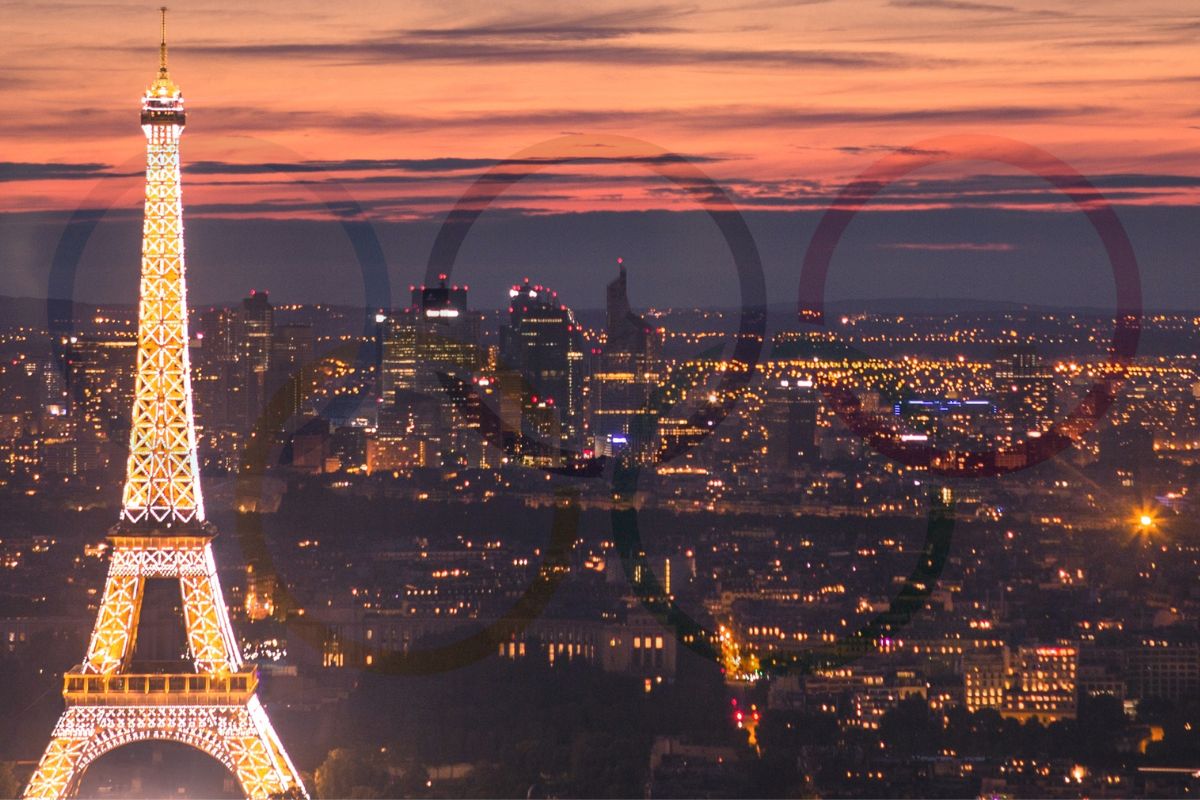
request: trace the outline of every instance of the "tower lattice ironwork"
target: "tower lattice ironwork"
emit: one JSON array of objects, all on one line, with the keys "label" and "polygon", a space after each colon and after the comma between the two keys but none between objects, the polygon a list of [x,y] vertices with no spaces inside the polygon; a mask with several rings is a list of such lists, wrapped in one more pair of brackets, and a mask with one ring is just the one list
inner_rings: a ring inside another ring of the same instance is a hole
[{"label": "tower lattice ironwork", "polygon": [[[120,520],[110,532],[111,558],[102,601],[84,662],[64,675],[65,709],[24,795],[28,798],[62,798],[77,792],[81,776],[95,759],[120,745],[143,740],[165,740],[185,743],[212,755],[234,774],[248,798],[307,797],[305,789],[257,697],[258,673],[241,660],[218,580],[211,542],[217,531],[205,519],[197,462],[189,369],[184,245],[178,143],[186,122],[182,94],[168,73],[165,17],[163,7],[159,73],[142,100],[141,121],[148,143],[140,289],[137,369],[130,444]],[[190,663],[152,664],[136,657],[138,626],[147,579],[165,578],[179,581]]]}]

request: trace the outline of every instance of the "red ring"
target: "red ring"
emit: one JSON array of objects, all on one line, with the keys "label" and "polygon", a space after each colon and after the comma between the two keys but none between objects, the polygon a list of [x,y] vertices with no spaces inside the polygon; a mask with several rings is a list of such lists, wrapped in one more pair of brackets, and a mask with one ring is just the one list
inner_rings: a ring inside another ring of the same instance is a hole
[{"label": "red ring", "polygon": [[1143,309],[1139,270],[1133,247],[1114,210],[1092,183],[1067,163],[1034,146],[1001,136],[965,134],[930,138],[882,157],[844,189],[821,219],[803,259],[799,290],[799,314],[802,322],[824,326],[824,294],[832,256],[853,217],[885,187],[923,167],[960,160],[982,160],[1007,164],[1042,178],[1072,200],[1098,233],[1112,267],[1117,299],[1113,335],[1106,362],[1109,377],[1096,381],[1066,417],[1053,423],[1036,448],[1026,448],[1024,463],[998,466],[993,451],[962,453],[952,460],[949,453],[936,449],[916,451],[902,446],[877,420],[861,412],[859,401],[848,389],[821,383],[819,387],[837,414],[851,429],[881,453],[908,466],[928,467],[934,474],[958,476],[1000,475],[1033,466],[1058,454],[1095,425],[1111,405],[1129,362],[1137,351]]}]

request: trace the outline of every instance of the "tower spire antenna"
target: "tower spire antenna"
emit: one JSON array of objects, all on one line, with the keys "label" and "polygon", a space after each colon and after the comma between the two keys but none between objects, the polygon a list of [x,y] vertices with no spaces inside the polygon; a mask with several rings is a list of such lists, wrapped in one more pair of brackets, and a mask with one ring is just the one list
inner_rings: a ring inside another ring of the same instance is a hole
[{"label": "tower spire antenna", "polygon": [[168,68],[167,63],[168,53],[166,37],[166,16],[168,8],[163,5],[160,9],[160,67],[159,71],[161,77],[167,77],[168,73]]}]

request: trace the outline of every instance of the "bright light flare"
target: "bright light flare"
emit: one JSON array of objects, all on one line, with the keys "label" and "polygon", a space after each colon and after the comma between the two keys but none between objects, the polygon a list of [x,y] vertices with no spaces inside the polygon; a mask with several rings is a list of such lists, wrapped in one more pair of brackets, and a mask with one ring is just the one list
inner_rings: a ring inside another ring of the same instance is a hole
[{"label": "bright light flare", "polygon": [[1134,509],[1132,517],[1130,521],[1134,530],[1137,535],[1147,536],[1159,530],[1159,515],[1157,510],[1153,508],[1144,506]]}]

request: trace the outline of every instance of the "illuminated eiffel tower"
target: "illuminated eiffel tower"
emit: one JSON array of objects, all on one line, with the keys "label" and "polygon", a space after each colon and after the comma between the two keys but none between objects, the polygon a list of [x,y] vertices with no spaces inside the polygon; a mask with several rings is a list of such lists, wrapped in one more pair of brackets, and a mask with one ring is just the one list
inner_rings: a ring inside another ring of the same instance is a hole
[{"label": "illuminated eiffel tower", "polygon": [[[137,370],[130,445],[120,521],[110,532],[111,558],[102,601],[84,662],[64,675],[65,709],[24,795],[28,798],[60,798],[74,794],[87,767],[107,751],[138,740],[166,740],[188,744],[214,757],[228,768],[249,798],[308,796],[257,697],[257,672],[242,663],[219,585],[211,544],[216,529],[205,520],[197,463],[189,368],[184,248],[178,143],[186,122],[182,94],[168,74],[164,7],[159,73],[142,100],[141,123],[148,141],[140,292]],[[147,579],[171,579],[179,582],[190,662],[150,668],[135,656],[139,620]]]}]

